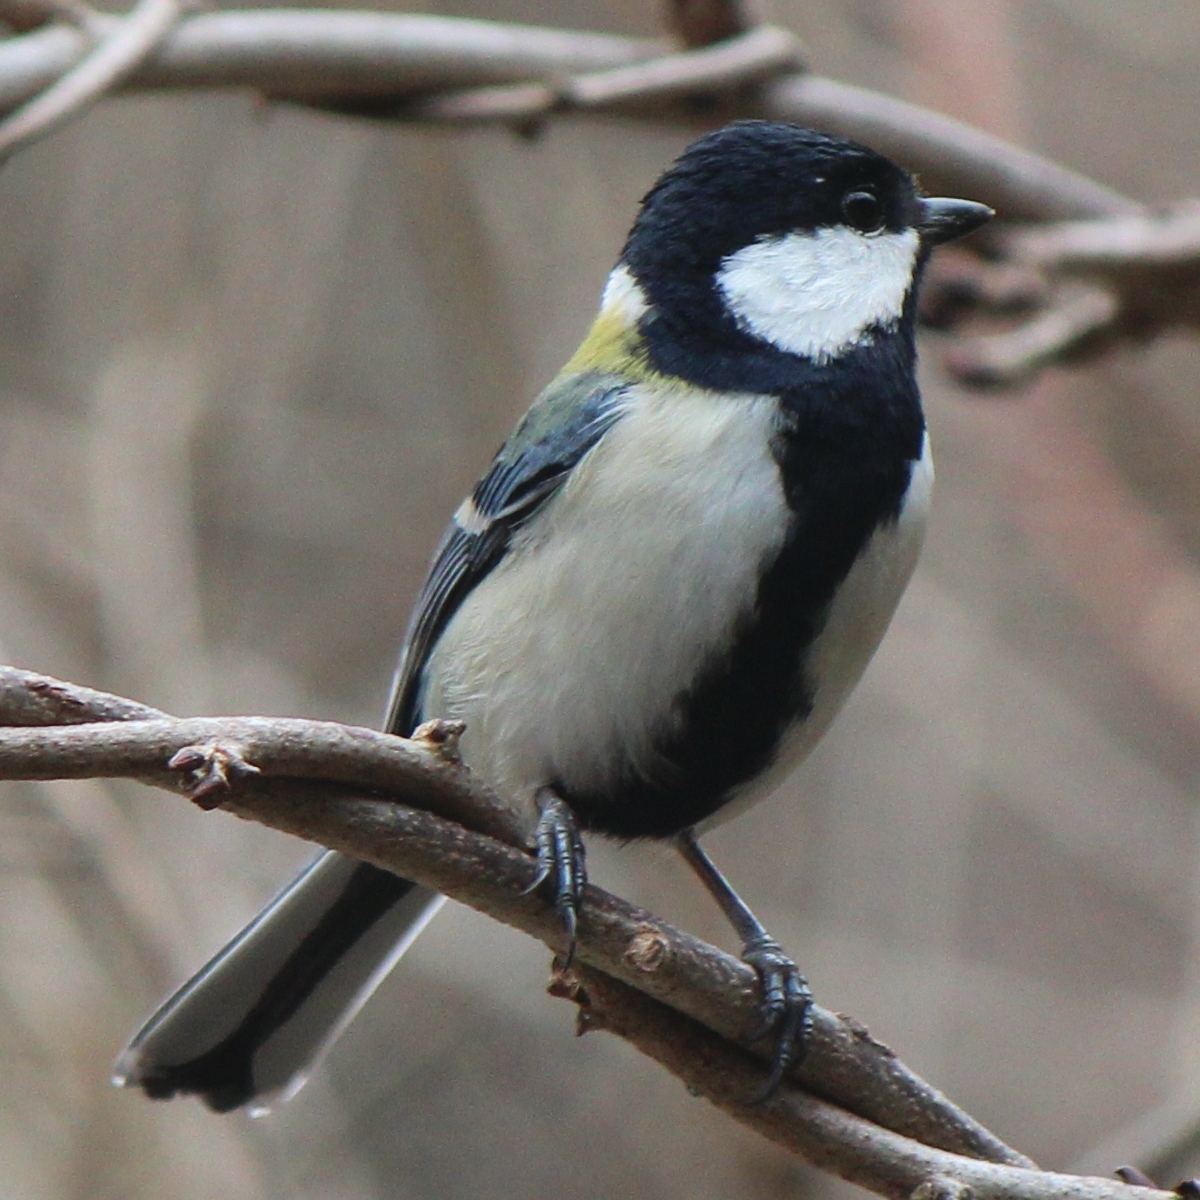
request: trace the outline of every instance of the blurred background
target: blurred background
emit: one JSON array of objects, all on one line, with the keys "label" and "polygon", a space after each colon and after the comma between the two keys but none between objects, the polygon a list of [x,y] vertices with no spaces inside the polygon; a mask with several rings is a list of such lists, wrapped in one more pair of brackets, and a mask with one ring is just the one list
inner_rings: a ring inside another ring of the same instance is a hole
[{"label": "blurred background", "polygon": [[[602,120],[556,122],[533,143],[498,130],[424,131],[339,119],[229,94],[112,99],[0,172],[0,659],[187,713],[271,713],[377,722],[406,616],[443,523],[524,407],[575,347],[642,192],[687,139],[683,131]],[[858,1017],[914,1067],[1044,1166],[1110,1169],[1131,1125],[1200,1111],[1200,822],[1200,345],[1178,336],[1001,396],[963,393],[938,373],[936,343],[925,344],[924,379],[940,481],[927,553],[880,655],[828,740],[777,798],[709,838],[709,849],[810,977],[820,1002]],[[7,785],[0,813],[0,1194],[25,1200],[544,1197],[848,1197],[855,1189],[820,1176],[719,1116],[613,1037],[573,1038],[573,1009],[544,995],[549,956],[536,943],[450,905],[292,1104],[263,1120],[213,1116],[193,1101],[156,1105],[108,1086],[110,1060],[155,1001],[230,935],[313,851],[301,843],[127,784]],[[772,17],[805,39],[814,70],[923,102],[1038,150],[1148,202],[1200,193],[1200,9],[1193,0],[775,0]],[[593,848],[596,880],[727,946],[730,937],[708,900],[661,847]],[[657,36],[655,9],[635,0],[445,0],[425,10]]]}]

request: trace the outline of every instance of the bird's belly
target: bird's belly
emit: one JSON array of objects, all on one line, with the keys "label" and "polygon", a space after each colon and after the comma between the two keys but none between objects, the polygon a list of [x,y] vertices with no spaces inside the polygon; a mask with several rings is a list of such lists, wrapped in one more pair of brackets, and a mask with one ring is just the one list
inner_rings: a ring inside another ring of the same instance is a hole
[{"label": "bird's belly", "polygon": [[932,458],[926,436],[920,459],[914,465],[898,519],[877,528],[835,593],[824,625],[805,656],[804,670],[812,708],[784,732],[771,766],[736,791],[729,801],[698,827],[708,829],[742,812],[770,794],[806,758],[829,727],[863,673],[883,637],[915,567],[925,535],[933,482]]},{"label": "bird's belly", "polygon": [[783,543],[790,522],[778,466],[769,448],[778,409],[774,399],[708,395],[662,396],[648,390],[633,397],[628,411],[453,617],[430,659],[421,714],[462,719],[467,726],[461,745],[465,763],[529,815],[535,789],[553,782],[569,792],[601,794],[633,774],[649,779],[670,771],[655,750],[680,719],[679,700],[705,663],[727,646],[755,603],[757,579]]}]

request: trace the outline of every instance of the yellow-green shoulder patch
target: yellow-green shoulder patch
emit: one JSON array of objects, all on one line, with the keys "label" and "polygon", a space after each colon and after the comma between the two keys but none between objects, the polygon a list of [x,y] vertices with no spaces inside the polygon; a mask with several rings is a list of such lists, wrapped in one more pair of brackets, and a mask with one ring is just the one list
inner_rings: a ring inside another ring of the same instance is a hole
[{"label": "yellow-green shoulder patch", "polygon": [[607,308],[599,313],[577,351],[563,369],[563,373],[600,372],[619,376],[631,382],[646,382],[657,377],[657,373],[650,367],[643,341],[635,327],[630,326],[619,311]]}]

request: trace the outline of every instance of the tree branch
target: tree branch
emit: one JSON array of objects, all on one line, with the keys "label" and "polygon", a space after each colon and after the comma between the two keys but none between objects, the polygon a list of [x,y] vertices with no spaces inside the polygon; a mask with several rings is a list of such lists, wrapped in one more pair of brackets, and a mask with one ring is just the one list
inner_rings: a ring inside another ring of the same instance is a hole
[{"label": "tree branch", "polygon": [[[280,9],[202,13],[183,19],[155,54],[124,83],[122,90],[247,87],[274,98],[301,102],[351,98],[403,100],[430,91],[533,80],[612,68],[659,56],[669,48],[666,42],[418,14]],[[87,50],[88,40],[73,29],[57,26],[0,41],[0,112],[24,102],[62,75]],[[104,16],[101,27],[107,29],[119,19]]]},{"label": "tree branch", "polygon": [[0,162],[65,123],[132,73],[159,45],[177,23],[182,13],[181,0],[139,0],[130,13],[116,21],[91,50],[53,83],[0,122]]},{"label": "tree branch", "polygon": [[798,74],[784,77],[764,87],[761,97],[762,116],[808,124],[871,145],[918,173],[927,189],[981,200],[993,206],[1004,220],[1071,220],[1144,214],[1142,204],[1043,157],[945,115],[869,90],[814,75]]},{"label": "tree branch", "polygon": [[[561,943],[561,925],[552,905],[524,891],[536,873],[536,863],[523,851],[409,803],[455,813],[470,824],[501,824],[496,796],[431,745],[330,723],[261,718],[195,719],[146,718],[137,704],[12,668],[0,668],[0,723],[20,721],[22,727],[0,728],[0,779],[127,775],[186,793],[215,758],[240,765],[226,774],[223,808],[244,817],[328,846],[428,885],[555,947]],[[579,960],[697,1021],[738,1048],[757,1023],[755,974],[744,963],[674,928],[651,913],[590,886],[580,923]],[[941,1149],[1013,1165],[1033,1165],[913,1073],[860,1026],[817,1007],[811,1051],[795,1077],[806,1087],[885,1127]],[[55,728],[31,726],[37,719],[71,721]],[[772,1049],[767,1041],[749,1049],[765,1060]],[[98,723],[79,724],[87,713]]]},{"label": "tree branch", "polygon": [[[269,9],[199,14],[182,20],[155,54],[122,83],[122,90],[248,87],[274,98],[384,115],[403,114],[416,98],[450,90],[505,84],[543,84],[553,89],[556,80],[660,59],[671,47],[664,42],[474,20],[409,14]],[[929,184],[957,186],[1014,218],[1059,220],[1128,214],[1143,211],[1134,201],[1062,167],[946,117],[870,91],[804,74],[792,74],[770,83],[731,111],[810,123],[873,144],[920,172]],[[54,26],[0,42],[0,112],[24,102],[62,75],[86,51],[87,39],[76,30]],[[686,104],[666,109],[656,99],[653,117],[695,123],[695,110]],[[711,116],[718,119],[731,113],[717,108]]]},{"label": "tree branch", "polygon": [[[1161,216],[1110,188],[956,120],[890,97],[802,72],[799,42],[783,29],[752,25],[740,6],[728,0],[672,0],[671,21],[680,43],[425,15],[279,9],[201,14],[178,21],[180,0],[141,0],[124,19],[91,12],[80,0],[0,0],[0,12],[18,30],[57,16],[63,23],[0,41],[0,113],[17,109],[0,128],[0,158],[61,123],[106,90],[248,87],[267,97],[351,115],[442,123],[505,122],[525,134],[562,113],[600,114],[707,125],[739,116],[759,116],[808,124],[871,144],[919,173],[926,189],[984,199],[1009,220],[1070,223],[1050,229],[994,232],[975,240],[991,257],[975,266],[976,284],[950,279],[957,318],[997,316],[985,297],[998,290],[983,277],[1023,265],[1041,279],[1040,297],[1003,330],[965,338],[947,358],[961,382],[973,386],[1016,385],[1050,363],[1076,361],[1172,327],[1200,325],[1200,261],[1195,204]],[[925,296],[934,309],[948,308],[935,274]]]},{"label": "tree branch", "polygon": [[1190,201],[1166,211],[1007,229],[988,238],[989,260],[979,263],[959,258],[957,268],[935,272],[925,303],[957,310],[945,325],[959,326],[967,317],[991,320],[1019,315],[1019,324],[1007,330],[962,338],[946,357],[947,365],[962,381],[981,386],[1009,386],[1022,383],[1050,362],[1072,362],[1094,357],[1123,340],[1145,340],[1170,327],[1200,329],[1200,202]]},{"label": "tree branch", "polygon": [[[918,1078],[860,1027],[818,1007],[810,1057],[791,1082],[764,1105],[746,1103],[758,1091],[767,1046],[747,1047],[741,1042],[755,1022],[756,979],[747,966],[632,905],[589,885],[580,928],[577,969],[557,977],[552,990],[580,1004],[580,1030],[609,1029],[667,1067],[689,1087],[743,1123],[817,1165],[887,1197],[940,1200],[1163,1200],[1172,1195],[1114,1180],[1043,1173]],[[426,884],[555,946],[562,934],[554,907],[524,892],[537,869],[528,854],[444,817],[490,826],[506,841],[521,841],[520,830],[500,801],[459,766],[453,756],[453,729],[431,724],[416,741],[326,722],[270,718],[171,718],[136,702],[4,666],[0,682],[0,779],[127,776],[192,793],[215,760],[231,765],[218,789],[228,811],[350,854]],[[382,790],[443,812],[431,812],[350,788]]]},{"label": "tree branch", "polygon": [[1148,1188],[1132,1189],[1121,1180],[1060,1174],[1014,1165],[993,1164],[935,1149],[877,1126],[797,1087],[786,1086],[763,1105],[748,1105],[743,1101],[759,1072],[756,1061],[735,1045],[636,990],[584,965],[552,982],[551,992],[568,996],[580,1005],[579,1032],[603,1029],[614,1032],[670,1070],[692,1091],[764,1136],[819,1167],[894,1200],[1050,1200],[1162,1200],[1175,1194]]},{"label": "tree branch", "polygon": [[800,42],[784,30],[764,25],[717,44],[679,51],[637,63],[569,77],[557,83],[503,85],[445,93],[418,100],[396,111],[398,117],[446,122],[517,121],[545,117],[557,112],[615,109],[632,114],[649,105],[685,101],[698,95],[715,97],[800,65]]},{"label": "tree branch", "polygon": [[[562,930],[552,905],[524,891],[536,873],[535,861],[511,844],[521,834],[499,800],[463,769],[454,758],[455,726],[433,723],[412,740],[326,722],[260,718],[173,719],[138,703],[9,667],[0,672],[0,779],[128,775],[188,793],[205,786],[230,812],[315,841],[424,883],[555,946]],[[1041,1172],[911,1072],[860,1027],[818,1007],[809,1059],[767,1104],[747,1103],[761,1086],[762,1061],[771,1047],[741,1042],[756,1021],[754,973],[744,964],[674,928],[647,912],[589,885],[581,921],[577,968],[557,976],[551,990],[580,1004],[580,1031],[603,1028],[619,1034],[730,1115],[819,1166],[887,1197],[934,1200],[1166,1200],[1171,1194],[1118,1181]],[[505,842],[390,797],[450,810],[469,823],[491,825]],[[214,763],[223,768],[219,782],[211,783]]]}]

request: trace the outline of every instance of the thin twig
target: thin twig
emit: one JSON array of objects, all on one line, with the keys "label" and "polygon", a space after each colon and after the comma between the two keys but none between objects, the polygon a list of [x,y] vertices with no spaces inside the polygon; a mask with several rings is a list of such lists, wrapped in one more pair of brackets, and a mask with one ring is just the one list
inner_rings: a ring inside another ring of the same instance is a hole
[{"label": "thin twig", "polygon": [[[273,721],[266,718],[154,720],[36,729],[26,725],[48,691],[61,699],[74,686],[11,668],[0,668],[0,724],[13,712],[27,727],[0,729],[0,778],[43,778],[50,774],[129,774],[179,791],[192,781],[165,764],[199,736],[206,747],[235,756],[258,771],[230,779],[224,807],[237,814],[342,851],[428,885],[557,947],[562,928],[553,906],[523,892],[537,869],[532,859],[510,845],[400,802],[352,793],[347,786],[369,787],[430,808],[444,808],[449,798],[462,819],[476,820],[468,810],[476,800],[484,822],[497,802],[488,789],[432,749],[371,731],[338,727],[325,722]],[[725,1038],[744,1039],[758,1024],[756,976],[745,964],[600,889],[589,886],[580,925],[579,959],[687,1014]],[[1028,1165],[1026,1160],[914,1074],[860,1027],[817,1007],[810,1053],[796,1077],[805,1085],[865,1117],[932,1145],[994,1161]],[[122,711],[123,701],[80,690],[65,707],[71,718],[95,702],[98,715]],[[36,693],[32,703],[20,697],[23,686]],[[769,1044],[753,1047],[768,1058]]]},{"label": "thin twig", "polygon": [[1145,339],[1169,327],[1200,328],[1200,203],[1193,201],[1164,212],[1000,230],[989,239],[989,258],[961,268],[927,290],[926,302],[938,307],[940,285],[958,326],[969,318],[1012,317],[1012,301],[1020,292],[1028,302],[1018,314],[1020,324],[1006,331],[961,338],[945,357],[948,368],[963,382],[979,386],[1009,386],[1022,383],[1049,363],[1078,361],[1099,354],[1120,341]]},{"label": "thin twig", "polygon": [[1143,214],[1144,206],[1114,190],[1015,145],[945,115],[873,91],[814,75],[791,75],[764,86],[760,99],[762,115],[811,125],[872,145],[918,173],[929,190],[979,199],[995,207],[1002,218],[1014,220],[1070,220]]},{"label": "thin twig", "polygon": [[799,41],[786,31],[772,26],[761,26],[714,45],[669,54],[648,61],[566,78],[556,84],[518,84],[444,93],[414,102],[403,114],[412,119],[464,122],[524,119],[545,116],[558,111],[615,108],[674,101],[699,94],[711,96],[764,79],[801,64],[802,55]]},{"label": "thin twig", "polygon": [[1165,265],[1200,273],[1200,201],[1190,199],[1163,212],[1112,218],[1107,220],[1067,222],[1006,231],[997,241],[1007,259],[1044,268],[1068,268],[1080,271]]},{"label": "thin twig", "polygon": [[511,810],[433,747],[369,729],[326,722],[284,718],[162,718],[156,719],[121,719],[107,724],[71,724],[61,728],[0,728],[0,756],[10,779],[137,778],[163,783],[196,799],[209,799],[211,788],[198,795],[186,776],[208,764],[183,758],[184,750],[217,751],[235,764],[239,759],[265,777],[303,779],[405,794],[409,802],[520,846],[523,833]]},{"label": "thin twig", "polygon": [[124,17],[80,60],[43,92],[35,96],[0,123],[0,161],[62,125],[131,74],[161,43],[177,23],[182,13],[181,0],[139,0],[134,8]]},{"label": "thin twig", "polygon": [[[418,95],[498,84],[534,84],[661,58],[667,46],[660,42],[473,20],[402,14],[269,10],[197,14],[182,20],[156,53],[125,80],[124,89],[244,86],[275,98],[375,113],[402,112]],[[951,119],[874,92],[804,73],[764,83],[752,104],[742,104],[735,112],[804,122],[870,143],[921,173],[927,185],[991,202],[1005,217],[1057,220],[1126,215],[1143,211],[1139,204],[1078,174]],[[79,56],[82,38],[74,31],[56,27],[0,42],[0,112],[21,102],[47,86]],[[671,109],[656,103],[651,114],[657,119],[695,121],[695,113],[685,105]],[[717,110],[714,120],[730,114]]]},{"label": "thin twig", "polygon": [[882,1128],[795,1087],[785,1086],[765,1104],[747,1105],[744,1099],[759,1070],[754,1059],[728,1041],[638,991],[584,966],[556,980],[551,990],[580,1004],[580,1032],[602,1029],[615,1033],[667,1068],[689,1088],[747,1126],[817,1166],[894,1200],[1037,1200],[1060,1197],[1076,1200],[1166,1200],[1174,1194],[1142,1187],[1136,1190],[1120,1180],[1066,1175],[1009,1165],[993,1164],[937,1150]]},{"label": "thin twig", "polygon": [[0,724],[10,726],[69,725],[111,721],[152,720],[168,717],[166,713],[146,705],[104,692],[11,667],[0,667]]},{"label": "thin twig", "polygon": [[[183,18],[159,49],[123,84],[123,90],[245,87],[279,99],[302,101],[336,97],[400,101],[430,91],[526,81],[607,69],[660,56],[670,47],[663,41],[419,14],[267,8],[261,10],[196,13]],[[58,27],[0,41],[0,112],[16,106],[51,84],[77,60],[86,42],[76,31]]]},{"label": "thin twig", "polygon": [[[705,123],[756,115],[808,124],[871,144],[919,173],[926,188],[986,200],[1008,219],[1076,222],[1057,229],[992,235],[1000,270],[1033,265],[1042,278],[1043,299],[1016,329],[961,342],[947,365],[966,384],[987,387],[1021,382],[1050,363],[1075,361],[1131,338],[1148,338],[1167,328],[1200,324],[1200,290],[1195,207],[1159,218],[1112,189],[958,121],[871,91],[791,70],[800,62],[799,44],[784,30],[752,24],[737,0],[675,0],[675,23],[686,48],[675,52],[663,43],[480,21],[395,14],[281,10],[197,15],[177,24],[179,0],[140,0],[134,11],[72,70],[87,37],[76,31],[53,27],[0,43],[0,111],[46,88],[0,126],[0,160],[123,80],[127,88],[248,85],[267,95],[348,114],[440,122],[503,121],[528,130],[556,113],[607,113],[696,123],[700,99]],[[987,315],[985,303],[961,308]],[[42,5],[80,0],[36,0]]]},{"label": "thin twig", "polygon": [[1106,287],[1084,283],[1075,283],[1056,288],[1046,308],[1008,332],[963,337],[943,355],[947,368],[963,383],[977,387],[1013,387],[1025,382],[1049,364],[1081,358],[1091,342],[1099,352],[1102,337],[1116,325],[1121,313],[1118,296]]},{"label": "thin twig", "polygon": [[593,108],[646,101],[682,100],[699,93],[712,94],[753,83],[803,65],[803,49],[798,39],[786,30],[774,26],[764,25],[713,45],[687,50],[644,63],[578,77],[572,83],[566,97],[571,106]]}]

